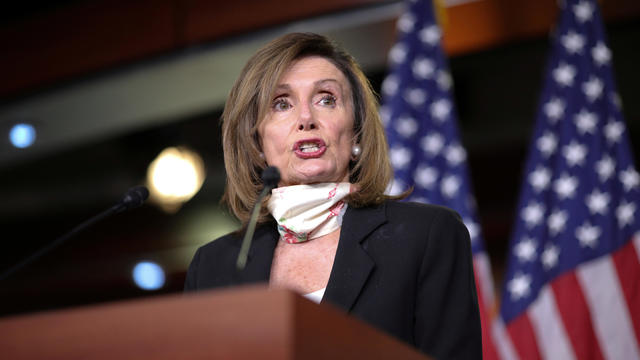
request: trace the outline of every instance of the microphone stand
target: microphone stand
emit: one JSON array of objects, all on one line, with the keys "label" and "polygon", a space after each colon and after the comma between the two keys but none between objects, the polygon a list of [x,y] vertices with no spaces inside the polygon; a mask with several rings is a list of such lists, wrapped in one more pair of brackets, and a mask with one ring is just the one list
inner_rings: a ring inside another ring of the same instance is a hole
[{"label": "microphone stand", "polygon": [[238,270],[242,270],[245,268],[250,247],[251,243],[251,239],[255,231],[256,221],[261,209],[261,204],[262,200],[271,189],[269,186],[264,187],[259,196],[258,200],[255,204],[244,236],[239,254],[237,260],[236,267]]},{"label": "microphone stand", "polygon": [[252,237],[253,237],[257,221],[261,208],[263,199],[272,189],[276,187],[280,179],[280,173],[276,167],[269,166],[263,170],[261,177],[263,181],[264,187],[259,195],[253,208],[251,216],[245,234],[237,260],[236,265],[237,270],[243,270],[246,265],[248,254],[251,244]]},{"label": "microphone stand", "polygon": [[72,230],[53,241],[26,258],[19,263],[11,267],[0,275],[0,281],[2,281],[17,271],[25,267],[55,248],[62,244],[75,235],[96,223],[114,214],[119,213],[134,207],[140,206],[148,196],[148,190],[143,187],[134,187],[128,191],[122,201],[108,209],[90,218],[84,222],[76,226]]}]

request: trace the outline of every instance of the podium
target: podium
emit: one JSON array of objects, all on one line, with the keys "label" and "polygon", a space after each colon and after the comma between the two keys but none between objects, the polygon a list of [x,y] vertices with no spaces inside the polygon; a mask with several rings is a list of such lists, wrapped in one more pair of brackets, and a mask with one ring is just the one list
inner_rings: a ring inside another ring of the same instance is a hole
[{"label": "podium", "polygon": [[173,295],[10,317],[0,319],[0,353],[4,359],[310,359],[429,359],[415,349],[328,305],[319,305],[287,290],[270,290],[262,285],[206,292]]}]

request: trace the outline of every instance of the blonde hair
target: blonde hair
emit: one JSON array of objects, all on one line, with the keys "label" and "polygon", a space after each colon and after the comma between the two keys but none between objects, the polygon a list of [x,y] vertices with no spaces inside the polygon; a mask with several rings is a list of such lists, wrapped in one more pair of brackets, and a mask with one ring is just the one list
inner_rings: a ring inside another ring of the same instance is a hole
[{"label": "blonde hair", "polygon": [[[232,88],[227,100],[222,117],[222,139],[225,167],[227,175],[226,188],[222,201],[243,224],[247,223],[252,208],[262,187],[261,172],[267,165],[261,154],[258,126],[272,102],[272,95],[280,78],[293,61],[310,56],[320,56],[331,62],[345,75],[351,87],[354,113],[354,135],[362,150],[360,156],[350,164],[349,179],[351,183],[356,185],[358,190],[347,197],[346,201],[350,206],[357,207],[379,204],[388,197],[383,193],[391,179],[393,173],[388,156],[388,148],[384,131],[378,112],[377,100],[371,85],[354,59],[326,37],[310,33],[291,33],[275,39],[259,50],[250,58]],[[267,209],[263,207],[259,222],[265,222],[271,220]]]}]

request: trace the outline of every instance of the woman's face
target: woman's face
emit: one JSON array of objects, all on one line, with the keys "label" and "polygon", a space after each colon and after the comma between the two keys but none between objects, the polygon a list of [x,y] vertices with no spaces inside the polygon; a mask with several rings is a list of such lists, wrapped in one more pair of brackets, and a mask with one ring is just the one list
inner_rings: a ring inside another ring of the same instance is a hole
[{"label": "woman's face", "polygon": [[351,88],[344,74],[329,61],[321,57],[313,56],[300,59],[292,63],[284,73],[279,81],[266,116],[261,123],[258,130],[265,159],[268,165],[277,167],[281,174],[280,186],[326,182],[348,181],[351,150],[354,140],[353,128],[354,124]]}]

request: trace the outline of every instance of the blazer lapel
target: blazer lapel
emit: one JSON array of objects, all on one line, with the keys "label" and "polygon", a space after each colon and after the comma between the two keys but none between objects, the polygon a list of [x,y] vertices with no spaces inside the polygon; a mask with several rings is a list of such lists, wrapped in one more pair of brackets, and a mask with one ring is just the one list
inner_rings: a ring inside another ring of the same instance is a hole
[{"label": "blazer lapel", "polygon": [[[245,268],[241,270],[236,271],[234,283],[239,284],[262,282],[268,282],[269,280],[272,262],[275,249],[279,236],[276,228],[271,222],[258,227],[254,235],[250,250],[249,251]],[[243,233],[237,246],[239,251],[242,238],[244,235]]]},{"label": "blazer lapel", "polygon": [[348,207],[342,223],[340,238],[333,266],[323,300],[336,305],[348,311],[352,309],[375,264],[366,251],[366,237],[373,231],[386,221],[385,204],[376,207],[354,208]]}]

